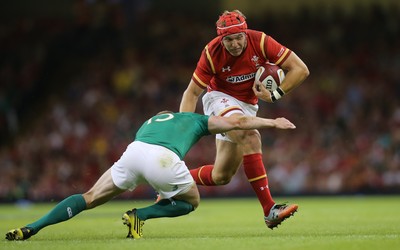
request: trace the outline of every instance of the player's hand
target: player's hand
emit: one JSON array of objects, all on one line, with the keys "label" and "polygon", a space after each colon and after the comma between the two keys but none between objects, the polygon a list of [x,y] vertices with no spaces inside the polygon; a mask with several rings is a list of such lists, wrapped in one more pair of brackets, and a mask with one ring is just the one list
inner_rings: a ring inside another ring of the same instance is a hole
[{"label": "player's hand", "polygon": [[281,117],[279,118],[274,119],[275,127],[281,129],[295,129],[296,127],[293,123],[286,119],[286,118]]},{"label": "player's hand", "polygon": [[257,97],[258,98],[266,102],[273,103],[273,102],[271,98],[271,92],[262,84],[258,82],[254,82],[253,87],[252,86],[253,91]]}]

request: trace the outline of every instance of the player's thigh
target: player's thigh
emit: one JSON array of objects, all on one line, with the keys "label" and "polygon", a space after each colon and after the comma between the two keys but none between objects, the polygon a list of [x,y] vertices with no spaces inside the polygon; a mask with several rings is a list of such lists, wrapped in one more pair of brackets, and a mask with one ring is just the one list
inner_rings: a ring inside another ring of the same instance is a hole
[{"label": "player's thigh", "polygon": [[175,196],[172,198],[179,200],[183,200],[191,204],[196,208],[198,207],[200,200],[200,195],[197,186],[194,182],[192,186],[187,192]]},{"label": "player's thigh", "polygon": [[236,143],[240,145],[243,152],[243,155],[257,153],[261,153],[261,136],[258,130],[252,129],[254,130],[236,130],[230,131],[227,133],[227,137],[231,139],[231,141]]},{"label": "player's thigh", "polygon": [[141,173],[147,183],[151,185],[159,194],[161,199],[171,198],[177,195],[184,194],[191,190],[194,183],[194,181],[184,161],[182,161],[176,153],[166,148],[155,145],[151,145],[146,147],[146,152],[142,152],[146,155],[146,163],[145,167],[141,169]]},{"label": "player's thigh", "polygon": [[232,176],[236,173],[242,162],[242,149],[238,144],[223,140],[216,140],[216,150],[217,148],[216,159],[214,165],[213,176],[221,175],[225,175]]},{"label": "player's thigh", "polygon": [[111,172],[112,180],[115,185],[121,189],[133,191],[138,185],[144,182],[142,176],[142,172],[144,168],[148,165],[147,159],[152,157],[151,155],[147,156],[148,151],[145,144],[135,141],[128,145],[125,151],[122,155],[119,160],[114,163],[111,168]]},{"label": "player's thigh", "polygon": [[87,204],[87,208],[92,208],[102,204],[106,202],[123,192],[125,191],[115,186],[111,175],[111,168],[104,173],[103,174],[89,191],[83,194],[83,196]]}]

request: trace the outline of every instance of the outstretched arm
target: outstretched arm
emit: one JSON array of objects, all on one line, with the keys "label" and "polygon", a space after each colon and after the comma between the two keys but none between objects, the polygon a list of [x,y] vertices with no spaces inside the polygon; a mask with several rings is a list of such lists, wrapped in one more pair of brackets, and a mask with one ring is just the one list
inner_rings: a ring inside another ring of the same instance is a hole
[{"label": "outstretched arm", "polygon": [[222,117],[218,116],[210,116],[208,123],[209,132],[215,134],[225,132],[232,130],[240,130],[259,129],[268,128],[289,129],[293,129],[297,127],[295,125],[285,118],[281,117],[282,118],[270,119],[257,117],[239,116]]}]

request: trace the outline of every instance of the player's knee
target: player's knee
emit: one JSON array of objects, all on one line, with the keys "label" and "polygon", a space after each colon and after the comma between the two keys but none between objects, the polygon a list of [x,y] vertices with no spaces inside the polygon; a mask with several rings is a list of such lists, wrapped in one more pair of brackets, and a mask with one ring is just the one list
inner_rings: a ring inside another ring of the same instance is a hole
[{"label": "player's knee", "polygon": [[198,198],[199,199],[194,199],[190,202],[193,207],[193,212],[198,207],[200,203],[200,199]]},{"label": "player's knee", "polygon": [[228,173],[221,173],[213,175],[213,180],[216,185],[224,185],[229,184],[234,174]]}]

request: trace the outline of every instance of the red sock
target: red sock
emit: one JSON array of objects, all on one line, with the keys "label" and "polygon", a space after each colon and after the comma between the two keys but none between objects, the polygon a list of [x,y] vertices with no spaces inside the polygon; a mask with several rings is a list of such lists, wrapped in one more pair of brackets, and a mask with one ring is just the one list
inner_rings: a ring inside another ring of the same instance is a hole
[{"label": "red sock", "polygon": [[200,185],[209,186],[213,186],[217,185],[213,182],[212,177],[212,171],[214,166],[212,165],[204,165],[204,166],[194,169],[190,170],[190,172],[196,183],[196,184]]},{"label": "red sock", "polygon": [[268,185],[268,181],[265,168],[262,159],[262,154],[258,153],[243,156],[243,165],[245,173],[248,179],[260,202],[266,216],[268,216],[270,210],[275,203],[270,193]]}]

